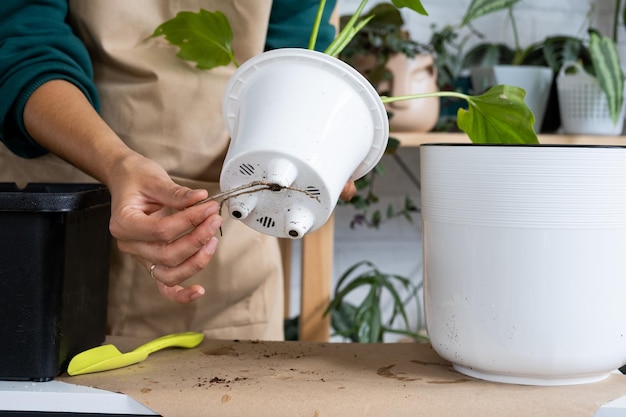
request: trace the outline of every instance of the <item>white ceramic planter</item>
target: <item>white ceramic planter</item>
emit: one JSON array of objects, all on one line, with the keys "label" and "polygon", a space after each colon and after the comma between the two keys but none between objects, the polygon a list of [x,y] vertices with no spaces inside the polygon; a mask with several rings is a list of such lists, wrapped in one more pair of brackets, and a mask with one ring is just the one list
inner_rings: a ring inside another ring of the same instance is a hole
[{"label": "white ceramic planter", "polygon": [[232,137],[221,175],[220,184],[223,192],[257,181],[263,181],[279,185],[275,190],[265,190],[252,194],[245,194],[228,200],[229,213],[254,229],[266,234],[280,237],[299,238],[323,225],[334,209],[341,192],[348,179],[358,179],[374,167],[384,153],[388,138],[388,121],[385,109],[377,93],[368,81],[354,69],[340,60],[318,52],[302,49],[280,49],[261,54],[247,61],[233,75],[226,89],[223,110],[227,126]]},{"label": "white ceramic planter", "polygon": [[579,384],[601,380],[626,362],[626,171],[626,147],[555,146],[425,145],[421,147],[421,165],[424,249],[425,308],[429,336],[436,351],[464,374],[492,381],[537,385]]}]

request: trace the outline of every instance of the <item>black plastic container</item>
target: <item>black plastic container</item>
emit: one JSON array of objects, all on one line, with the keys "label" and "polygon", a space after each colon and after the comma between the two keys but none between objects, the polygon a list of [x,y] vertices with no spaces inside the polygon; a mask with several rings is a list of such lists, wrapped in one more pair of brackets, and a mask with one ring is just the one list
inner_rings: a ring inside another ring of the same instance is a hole
[{"label": "black plastic container", "polygon": [[12,183],[0,183],[0,379],[46,381],[64,372],[70,359],[77,353],[103,343],[106,332],[106,314],[111,237],[108,228],[110,213],[110,196],[107,188],[98,184],[30,184],[22,190]]}]

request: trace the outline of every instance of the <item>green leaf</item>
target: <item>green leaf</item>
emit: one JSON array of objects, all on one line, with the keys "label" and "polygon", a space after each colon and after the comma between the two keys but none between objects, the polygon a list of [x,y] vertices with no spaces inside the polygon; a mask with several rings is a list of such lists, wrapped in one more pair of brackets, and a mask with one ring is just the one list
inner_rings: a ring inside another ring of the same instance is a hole
[{"label": "green leaf", "polygon": [[514,58],[515,52],[511,48],[504,44],[500,43],[483,43],[477,45],[466,53],[463,58],[463,65],[468,68],[473,67],[492,66],[502,64],[511,64]]},{"label": "green leaf", "polygon": [[184,11],[179,13],[173,18],[159,25],[155,30],[151,37],[164,36],[169,43],[180,48],[177,56],[185,60],[195,62],[199,69],[210,69],[221,66],[227,65],[232,62],[237,65],[232,49],[233,32],[225,15],[218,11],[213,13],[201,8],[198,13]]},{"label": "green leaf", "polygon": [[347,337],[354,341],[356,341],[357,326],[354,320],[356,308],[353,304],[344,301],[331,312],[331,323],[335,333],[345,337]]},{"label": "green leaf", "polygon": [[520,0],[473,0],[467,10],[464,17],[463,17],[461,25],[464,26],[479,17],[501,10],[511,7]]},{"label": "green leaf", "polygon": [[424,15],[428,15],[427,11],[426,10],[422,5],[420,0],[392,0],[392,3],[398,8],[406,7],[420,14]]},{"label": "green leaf", "polygon": [[621,68],[619,56],[616,49],[615,44],[609,37],[602,35],[593,29],[590,33],[590,44],[589,48],[595,74],[598,81],[607,98],[609,111],[614,124],[616,124],[619,118],[624,98],[623,94],[624,88],[624,76]]},{"label": "green leaf", "polygon": [[[545,63],[552,68],[555,74],[559,72],[564,63],[571,62],[582,61],[583,66],[586,66],[589,61],[588,53],[583,43],[583,39],[569,36],[555,36],[547,38],[542,42],[539,49],[542,53]],[[533,61],[527,58],[523,63],[527,65],[545,65],[540,61]]]},{"label": "green leaf", "polygon": [[371,343],[380,342],[382,338],[381,329],[381,320],[380,299],[377,286],[372,286],[368,294],[362,302],[360,306],[357,307],[355,314],[355,322],[358,328],[357,332],[359,343]]},{"label": "green leaf", "polygon": [[391,155],[396,153],[396,152],[399,148],[401,143],[398,139],[393,137],[389,137],[387,145],[385,150],[385,154],[387,154]]},{"label": "green leaf", "polygon": [[498,11],[507,9],[511,7],[521,0],[472,0],[472,1],[465,14],[462,20],[461,26],[467,25],[476,18]]},{"label": "green leaf", "polygon": [[457,124],[469,137],[475,143],[508,144],[537,144],[538,140],[533,127],[534,121],[534,116],[524,101],[525,91],[517,86],[499,85],[491,88],[483,94],[478,96],[467,96],[469,109],[459,109],[457,116]]}]

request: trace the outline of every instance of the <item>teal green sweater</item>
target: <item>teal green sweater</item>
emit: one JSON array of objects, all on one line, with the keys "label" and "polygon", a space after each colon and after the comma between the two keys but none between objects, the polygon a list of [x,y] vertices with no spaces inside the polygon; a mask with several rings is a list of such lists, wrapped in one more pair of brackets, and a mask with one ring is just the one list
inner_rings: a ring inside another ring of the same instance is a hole
[{"label": "teal green sweater", "polygon": [[[23,121],[24,106],[32,93],[45,82],[54,79],[62,79],[73,83],[85,94],[95,108],[99,110],[99,98],[93,79],[93,71],[88,53],[84,45],[74,34],[66,21],[68,6],[66,0],[0,0],[0,139],[11,151],[20,156],[30,158],[44,155],[48,151],[39,145],[27,134]],[[268,30],[266,48],[271,49],[286,47],[307,47],[312,26],[318,7],[318,0],[274,0]],[[334,29],[327,21],[337,0],[329,0],[326,4],[324,25],[320,29],[316,50],[323,50],[334,38]]]}]

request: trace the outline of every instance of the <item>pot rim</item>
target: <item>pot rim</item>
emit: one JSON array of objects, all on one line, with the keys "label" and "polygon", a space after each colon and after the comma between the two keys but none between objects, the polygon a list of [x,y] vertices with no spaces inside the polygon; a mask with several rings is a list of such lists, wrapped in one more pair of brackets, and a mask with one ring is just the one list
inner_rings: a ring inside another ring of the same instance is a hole
[{"label": "pot rim", "polygon": [[605,148],[612,149],[626,149],[626,145],[613,145],[599,144],[595,145],[591,144],[500,144],[478,143],[469,143],[439,142],[437,143],[426,143],[420,144],[420,147],[427,146],[443,146],[466,147],[506,147],[510,148],[512,147],[535,148],[561,148],[565,149],[572,148],[584,148],[601,149]]}]

